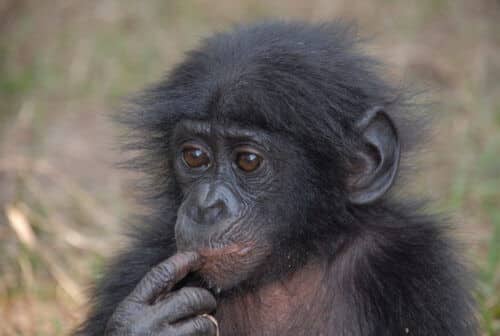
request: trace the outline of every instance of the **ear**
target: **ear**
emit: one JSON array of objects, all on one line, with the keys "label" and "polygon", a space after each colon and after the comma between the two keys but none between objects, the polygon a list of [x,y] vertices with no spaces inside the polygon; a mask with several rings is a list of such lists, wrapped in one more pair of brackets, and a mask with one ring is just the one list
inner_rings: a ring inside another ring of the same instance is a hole
[{"label": "ear", "polygon": [[365,150],[361,150],[357,153],[361,164],[361,169],[350,178],[349,189],[349,199],[351,203],[359,205],[367,204],[375,201],[385,194],[390,188],[394,182],[398,170],[400,158],[400,144],[398,134],[393,122],[381,107],[376,107],[365,112],[362,119],[356,124],[366,145]]}]

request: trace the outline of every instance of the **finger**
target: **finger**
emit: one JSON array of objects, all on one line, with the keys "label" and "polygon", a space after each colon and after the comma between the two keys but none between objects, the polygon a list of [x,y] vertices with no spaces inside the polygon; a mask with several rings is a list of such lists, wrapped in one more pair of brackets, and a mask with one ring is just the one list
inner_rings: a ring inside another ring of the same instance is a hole
[{"label": "finger", "polygon": [[186,252],[176,254],[156,266],[148,272],[131,293],[131,297],[135,300],[145,303],[152,303],[156,297],[161,293],[170,291],[174,285],[185,277],[188,273],[201,267],[201,260],[199,255],[194,252]]},{"label": "finger", "polygon": [[167,322],[172,323],[187,318],[207,313],[210,313],[216,309],[216,301],[213,295],[206,289],[195,287],[185,287],[176,292],[172,292],[169,297],[153,306],[153,309],[156,323],[166,320]]},{"label": "finger", "polygon": [[206,316],[197,316],[197,317],[181,322],[175,324],[171,326],[171,330],[174,331],[175,335],[182,336],[217,336],[218,332],[218,326],[210,319]]}]

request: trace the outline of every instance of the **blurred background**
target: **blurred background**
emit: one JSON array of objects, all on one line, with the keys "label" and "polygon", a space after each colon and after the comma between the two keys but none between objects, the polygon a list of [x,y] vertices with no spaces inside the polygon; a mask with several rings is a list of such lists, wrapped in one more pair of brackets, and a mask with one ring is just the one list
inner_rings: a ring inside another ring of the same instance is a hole
[{"label": "blurred background", "polygon": [[242,1],[224,0],[135,1],[131,0],[0,0],[0,317],[0,335],[64,335],[77,325],[86,312],[86,290],[98,274],[106,257],[124,243],[119,229],[134,210],[132,173],[112,167],[123,156],[117,149],[116,135],[121,131],[108,119],[123,97],[158,79],[203,37],[236,24],[266,18],[297,18],[314,21],[341,17],[357,21],[361,34],[370,38],[366,50],[388,64],[389,76],[427,89],[433,104],[427,106],[435,118],[435,126],[425,152],[418,157],[412,190],[435,199],[431,208],[450,215],[478,278],[477,296],[483,335],[500,335],[500,0],[349,1],[337,0]]}]

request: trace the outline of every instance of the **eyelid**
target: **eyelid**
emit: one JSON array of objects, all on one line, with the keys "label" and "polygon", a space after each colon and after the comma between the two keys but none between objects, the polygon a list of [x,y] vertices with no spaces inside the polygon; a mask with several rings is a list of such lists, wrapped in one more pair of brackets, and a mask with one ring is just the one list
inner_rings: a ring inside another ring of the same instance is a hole
[{"label": "eyelid", "polygon": [[204,145],[200,142],[196,140],[192,139],[193,140],[188,140],[184,141],[180,144],[180,148],[182,149],[191,147],[198,148],[206,149]]},{"label": "eyelid", "polygon": [[202,150],[211,158],[212,154],[208,146],[207,146],[202,142],[201,141],[192,139],[193,140],[187,140],[182,142],[179,146],[180,151],[182,154],[182,151],[188,148],[198,148]]},{"label": "eyelid", "polygon": [[241,145],[237,145],[234,149],[234,153],[238,154],[243,152],[250,153],[257,155],[263,159],[264,159],[264,156],[262,151],[257,148],[253,145],[247,144],[239,144]]}]

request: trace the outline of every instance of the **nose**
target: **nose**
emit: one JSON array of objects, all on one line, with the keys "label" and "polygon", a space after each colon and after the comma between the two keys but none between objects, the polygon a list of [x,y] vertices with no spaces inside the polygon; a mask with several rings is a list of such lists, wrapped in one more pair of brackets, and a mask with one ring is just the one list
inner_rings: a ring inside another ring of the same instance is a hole
[{"label": "nose", "polygon": [[232,197],[231,192],[227,187],[220,185],[216,185],[204,184],[198,189],[194,206],[192,208],[191,216],[192,220],[199,224],[206,225],[213,225],[225,219],[229,215],[228,202],[229,202],[228,198]]},{"label": "nose", "polygon": [[214,224],[224,218],[225,207],[223,202],[217,201],[216,203],[203,207],[199,207],[198,223],[204,223],[210,225]]}]

